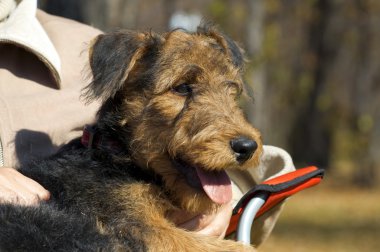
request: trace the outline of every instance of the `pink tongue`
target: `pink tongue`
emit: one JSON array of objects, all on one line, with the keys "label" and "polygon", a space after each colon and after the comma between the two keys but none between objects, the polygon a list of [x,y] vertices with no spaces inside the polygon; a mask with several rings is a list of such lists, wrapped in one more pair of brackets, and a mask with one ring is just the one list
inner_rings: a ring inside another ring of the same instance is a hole
[{"label": "pink tongue", "polygon": [[230,179],[225,171],[219,171],[207,172],[200,168],[196,168],[197,174],[199,178],[202,185],[203,189],[212,201],[218,204],[226,204],[232,200],[232,188]]}]

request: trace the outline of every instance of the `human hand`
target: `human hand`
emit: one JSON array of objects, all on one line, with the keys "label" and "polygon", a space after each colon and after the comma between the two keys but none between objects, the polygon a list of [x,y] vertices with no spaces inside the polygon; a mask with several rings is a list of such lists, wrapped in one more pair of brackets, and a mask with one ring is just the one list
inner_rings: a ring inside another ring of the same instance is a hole
[{"label": "human hand", "polygon": [[48,200],[50,197],[50,193],[39,184],[35,181],[25,176],[16,170],[12,168],[2,167],[0,170],[0,203],[11,203],[23,205],[34,205],[38,204],[42,200]]},{"label": "human hand", "polygon": [[[191,231],[194,231],[200,234],[211,236],[215,236],[220,238],[224,238],[226,232],[229,225],[230,220],[232,213],[233,208],[231,202],[220,207],[216,213],[208,214],[202,214],[194,216],[190,216],[190,215],[182,211],[177,212],[172,214],[171,217],[174,221],[178,227]],[[181,222],[181,221],[185,220],[187,221]]]}]

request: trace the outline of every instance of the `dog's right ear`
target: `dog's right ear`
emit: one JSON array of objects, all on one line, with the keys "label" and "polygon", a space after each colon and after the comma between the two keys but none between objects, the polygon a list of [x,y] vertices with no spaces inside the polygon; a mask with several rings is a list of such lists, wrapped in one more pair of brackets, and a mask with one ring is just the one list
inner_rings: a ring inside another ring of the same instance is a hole
[{"label": "dog's right ear", "polygon": [[90,58],[90,65],[93,78],[91,83],[86,87],[84,95],[88,100],[101,99],[104,101],[113,96],[121,89],[128,78],[136,67],[138,61],[144,57],[148,51],[156,50],[163,40],[161,36],[151,33],[142,33],[131,31],[120,31],[111,33],[100,35],[92,41],[89,54]]}]

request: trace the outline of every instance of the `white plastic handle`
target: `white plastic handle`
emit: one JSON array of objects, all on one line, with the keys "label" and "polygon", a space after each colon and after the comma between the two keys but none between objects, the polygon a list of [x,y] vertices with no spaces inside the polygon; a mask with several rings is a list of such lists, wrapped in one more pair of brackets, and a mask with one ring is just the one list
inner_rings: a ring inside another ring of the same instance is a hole
[{"label": "white plastic handle", "polygon": [[268,198],[269,194],[268,192],[260,192],[256,194],[256,196],[251,199],[246,206],[239,220],[237,228],[237,232],[236,236],[237,240],[242,242],[245,244],[250,245],[251,243],[251,230],[253,223],[255,217],[257,213],[264,204]]}]

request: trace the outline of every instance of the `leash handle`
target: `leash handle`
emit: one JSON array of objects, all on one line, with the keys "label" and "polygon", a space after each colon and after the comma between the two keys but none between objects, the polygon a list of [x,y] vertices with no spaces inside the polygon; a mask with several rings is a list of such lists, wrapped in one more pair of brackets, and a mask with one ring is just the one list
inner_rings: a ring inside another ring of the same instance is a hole
[{"label": "leash handle", "polygon": [[319,184],[323,177],[324,173],[324,169],[319,169],[315,166],[311,166],[288,173],[266,181],[261,184],[257,185],[247,192],[239,201],[233,210],[233,214],[230,221],[230,224],[227,230],[226,235],[228,236],[232,234],[236,231],[239,236],[237,240],[250,244],[250,236],[253,220],[268,211],[288,197],[305,189]]},{"label": "leash handle", "polygon": [[247,245],[251,245],[251,230],[255,216],[259,212],[260,208],[264,205],[269,196],[269,193],[265,192],[259,192],[255,197],[250,200],[242,214],[239,220],[239,221],[236,232],[236,240],[242,242]]}]

